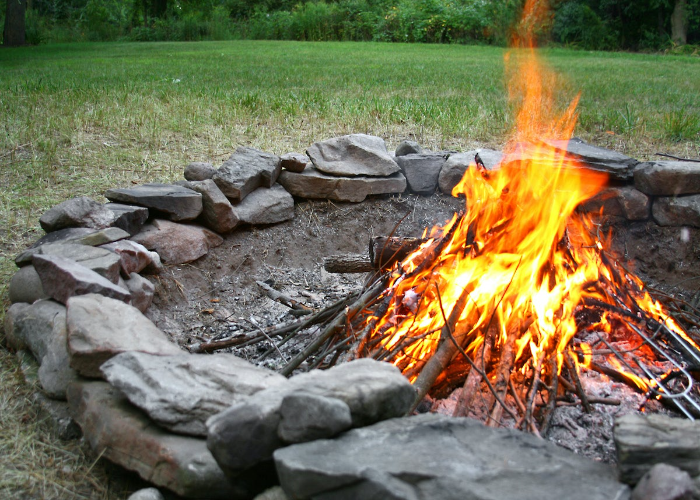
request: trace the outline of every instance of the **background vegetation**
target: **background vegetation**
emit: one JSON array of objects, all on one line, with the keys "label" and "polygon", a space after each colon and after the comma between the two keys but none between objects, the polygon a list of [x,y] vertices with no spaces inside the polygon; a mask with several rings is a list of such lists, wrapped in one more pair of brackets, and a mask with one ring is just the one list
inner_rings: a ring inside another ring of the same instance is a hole
[{"label": "background vegetation", "polygon": [[[255,39],[322,41],[369,41],[490,44],[506,45],[510,35],[509,30],[522,8],[523,0],[5,0],[28,2],[26,21],[27,42],[31,44],[77,41],[173,41]],[[552,4],[552,18],[540,28],[541,42],[593,50],[678,50],[677,45],[691,44],[681,51],[697,54],[696,44],[700,43],[700,0],[539,0]],[[685,35],[682,41],[673,32],[680,18]],[[681,6],[683,10],[681,18],[675,14]]]}]

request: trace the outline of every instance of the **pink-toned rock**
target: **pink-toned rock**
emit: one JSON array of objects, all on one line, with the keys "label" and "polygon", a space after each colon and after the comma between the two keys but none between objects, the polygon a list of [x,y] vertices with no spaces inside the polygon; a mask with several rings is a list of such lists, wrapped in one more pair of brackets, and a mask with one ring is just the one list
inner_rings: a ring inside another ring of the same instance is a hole
[{"label": "pink-toned rock", "polygon": [[145,269],[147,266],[151,265],[158,256],[139,243],[129,240],[123,240],[107,244],[101,247],[109,250],[117,254],[120,258],[120,268],[123,275],[128,276],[132,273],[138,273]]},{"label": "pink-toned rock", "polygon": [[84,376],[97,378],[102,377],[99,368],[101,364],[120,352],[137,351],[162,355],[177,354],[182,352],[173,342],[136,308],[122,302],[95,294],[69,298],[67,305],[68,346],[71,359],[71,366]]},{"label": "pink-toned rock", "polygon": [[136,242],[151,250],[155,250],[166,264],[179,264],[193,261],[207,254],[210,249],[222,244],[223,240],[219,235],[201,226],[180,224],[156,218],[151,224],[146,225],[142,231],[131,239]]},{"label": "pink-toned rock", "polygon": [[140,312],[145,313],[151,305],[155,290],[154,285],[148,280],[137,273],[131,273],[128,280],[125,281],[125,285],[131,294],[131,305],[137,308]]},{"label": "pink-toned rock", "polygon": [[56,255],[34,255],[33,264],[41,280],[44,292],[57,301],[65,304],[71,296],[90,294],[99,294],[125,302],[129,302],[131,297],[128,292],[90,269],[67,258]]},{"label": "pink-toned rock", "polygon": [[144,480],[168,489],[185,498],[231,499],[252,498],[255,493],[231,485],[226,479],[207,448],[203,439],[174,435],[162,430],[151,422],[145,414],[129,404],[126,398],[116,389],[104,382],[75,382],[68,389],[68,399],[72,414],[82,429],[86,440],[95,453],[125,468],[137,472]]}]

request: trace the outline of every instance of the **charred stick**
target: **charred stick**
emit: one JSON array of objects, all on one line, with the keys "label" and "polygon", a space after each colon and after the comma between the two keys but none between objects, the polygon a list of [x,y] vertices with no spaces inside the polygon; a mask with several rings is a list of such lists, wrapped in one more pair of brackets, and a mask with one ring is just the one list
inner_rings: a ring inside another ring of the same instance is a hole
[{"label": "charred stick", "polygon": [[369,245],[369,257],[374,269],[386,269],[391,267],[395,262],[402,261],[422,244],[429,240],[428,239],[407,237],[380,236],[371,239]]},{"label": "charred stick", "polygon": [[591,407],[587,396],[584,390],[574,363],[569,352],[565,352],[564,355],[564,361],[570,376],[574,384],[576,392],[583,406],[586,413],[591,413]]},{"label": "charred stick", "polygon": [[[602,404],[606,405],[617,406],[621,405],[621,400],[612,398],[608,398],[588,397],[588,401],[592,404]],[[564,401],[557,400],[557,407],[568,406],[575,406],[580,404],[576,402]]]},{"label": "charred stick", "polygon": [[535,427],[533,419],[533,415],[537,396],[539,388],[544,352],[543,352],[538,355],[533,371],[534,370],[532,382],[529,393],[526,408],[525,421],[528,426],[532,428]]},{"label": "charred stick", "polygon": [[377,296],[385,288],[385,279],[380,279],[373,286],[366,291],[340,314],[339,314],[328,324],[317,338],[287,364],[282,369],[280,373],[286,376],[290,375],[297,367],[313,353],[319,349],[333,334],[358,312],[365,308],[368,303],[375,300]]},{"label": "charred stick", "polygon": [[548,390],[549,392],[546,412],[541,425],[542,435],[546,437],[548,435],[549,431],[557,404],[558,380],[557,370],[558,372],[557,356],[552,355],[550,359],[551,386]]},{"label": "charred stick", "polygon": [[267,284],[261,281],[256,281],[256,284],[261,287],[265,291],[269,298],[286,306],[295,311],[297,315],[307,315],[313,313],[313,309],[293,299],[287,295],[276,290]]},{"label": "charred stick", "polygon": [[[479,347],[475,356],[475,360],[464,384],[459,398],[453,414],[454,417],[464,417],[468,416],[475,394],[479,391],[481,384],[482,374],[485,374],[487,363],[490,359],[495,336],[498,330],[498,325],[492,325],[485,334],[483,343]],[[478,369],[473,368],[478,367]]]}]

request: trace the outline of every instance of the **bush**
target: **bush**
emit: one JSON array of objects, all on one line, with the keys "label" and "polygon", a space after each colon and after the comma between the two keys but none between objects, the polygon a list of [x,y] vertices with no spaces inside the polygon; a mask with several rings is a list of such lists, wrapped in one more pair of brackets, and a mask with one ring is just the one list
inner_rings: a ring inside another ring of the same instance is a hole
[{"label": "bush", "polygon": [[562,5],[556,13],[552,35],[555,41],[568,45],[590,50],[596,50],[609,48],[611,44],[610,36],[606,27],[600,17],[588,6],[573,0]]}]

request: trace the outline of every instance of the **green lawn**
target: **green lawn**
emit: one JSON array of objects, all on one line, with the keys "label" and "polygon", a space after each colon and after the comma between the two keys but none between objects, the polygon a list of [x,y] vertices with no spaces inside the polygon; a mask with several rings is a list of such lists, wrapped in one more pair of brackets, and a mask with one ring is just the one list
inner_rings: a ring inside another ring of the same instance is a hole
[{"label": "green lawn", "polygon": [[[0,49],[0,301],[7,306],[7,284],[14,271],[13,256],[39,236],[38,218],[48,207],[75,195],[88,195],[100,200],[105,187],[178,178],[189,161],[221,161],[239,145],[248,145],[281,154],[293,150],[302,151],[313,141],[360,131],[384,137],[391,148],[409,136],[434,149],[464,149],[476,146],[502,146],[514,122],[504,77],[504,49],[480,46],[236,41],[232,42],[79,44]],[[563,106],[581,91],[580,118],[577,136],[645,160],[660,151],[697,159],[700,155],[700,57],[588,52],[558,49],[541,51],[545,59],[562,76],[558,102]],[[0,384],[16,392],[0,392],[0,412],[7,420],[0,428],[0,457],[8,452],[29,470],[43,468],[48,459],[40,447],[16,444],[36,441],[17,422],[32,406],[22,402],[28,395],[16,381],[16,361],[0,348]],[[85,488],[91,477],[87,460],[72,483],[55,475],[0,473],[0,497],[6,492],[60,491],[64,488]],[[65,492],[55,498],[74,498]]]}]

